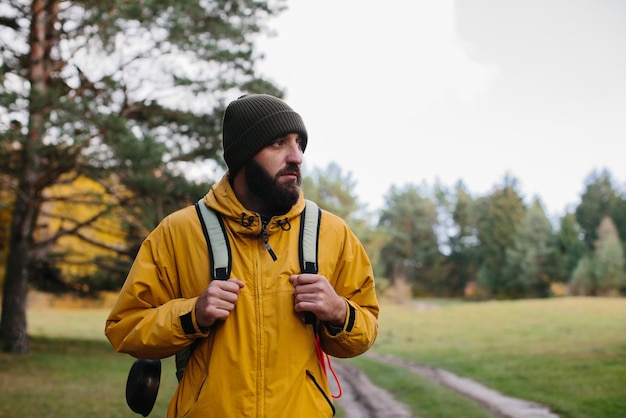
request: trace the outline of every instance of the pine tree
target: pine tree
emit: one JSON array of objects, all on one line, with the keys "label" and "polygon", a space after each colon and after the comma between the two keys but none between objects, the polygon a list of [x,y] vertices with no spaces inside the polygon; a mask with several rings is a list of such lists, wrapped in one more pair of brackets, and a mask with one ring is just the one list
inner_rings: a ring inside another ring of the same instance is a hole
[{"label": "pine tree", "polygon": [[478,235],[479,243],[478,250],[481,257],[481,265],[478,280],[479,285],[494,297],[507,297],[508,287],[507,283],[510,278],[506,276],[505,266],[507,249],[512,245],[517,228],[524,216],[525,210],[522,199],[516,189],[516,181],[507,178],[504,185],[496,190],[490,195],[479,200],[478,205],[479,216],[478,225]]},{"label": "pine tree", "polygon": [[521,223],[517,229],[511,246],[507,248],[505,274],[510,279],[505,283],[507,295],[518,297],[547,297],[550,293],[551,278],[549,273],[551,269],[549,265],[553,248],[550,244],[552,239],[552,227],[539,201],[535,200],[527,211]]},{"label": "pine tree", "polygon": [[380,258],[386,263],[386,273],[391,276],[394,284],[399,289],[403,289],[410,284],[414,291],[420,293],[429,292],[432,288],[431,284],[433,268],[438,264],[440,256],[435,228],[437,221],[436,206],[432,200],[426,197],[415,186],[408,186],[400,191],[393,186],[387,198],[386,209],[382,211],[379,224],[387,232],[388,240],[382,249]]},{"label": "pine tree", "polygon": [[[98,212],[105,215],[115,208],[125,209],[129,238],[139,239],[142,229],[151,227],[169,211],[194,199],[207,187],[189,180],[188,175],[198,163],[219,158],[221,114],[225,102],[244,91],[280,94],[276,87],[256,74],[254,36],[265,30],[262,22],[283,10],[284,2],[236,1],[112,1],[10,0],[4,5],[0,28],[3,47],[0,51],[0,124],[12,127],[1,138],[0,165],[15,196],[2,305],[1,338],[4,351],[20,353],[28,352],[25,313],[25,303],[29,276],[55,270],[46,260],[56,239],[69,234],[80,235],[80,230],[92,224],[99,215],[79,223],[65,224],[49,237],[39,241],[37,233],[42,206],[49,198],[44,191],[66,175],[84,176],[101,184],[112,199]],[[68,201],[80,199],[76,194],[62,197]],[[117,184],[123,185],[124,193],[118,193]]]}]

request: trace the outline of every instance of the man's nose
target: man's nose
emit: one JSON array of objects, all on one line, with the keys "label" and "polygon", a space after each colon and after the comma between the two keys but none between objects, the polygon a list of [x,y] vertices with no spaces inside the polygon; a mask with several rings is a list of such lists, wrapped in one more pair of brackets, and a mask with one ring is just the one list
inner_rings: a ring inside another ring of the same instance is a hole
[{"label": "man's nose", "polygon": [[301,147],[299,142],[294,142],[290,144],[289,149],[288,158],[288,162],[291,163],[301,164],[303,161],[303,151]]}]

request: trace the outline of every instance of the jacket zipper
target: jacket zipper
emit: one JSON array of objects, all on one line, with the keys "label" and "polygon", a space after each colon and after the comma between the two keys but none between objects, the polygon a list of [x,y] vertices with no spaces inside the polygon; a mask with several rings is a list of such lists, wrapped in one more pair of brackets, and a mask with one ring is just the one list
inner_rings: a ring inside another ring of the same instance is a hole
[{"label": "jacket zipper", "polygon": [[271,257],[272,257],[273,261],[277,261],[277,257],[273,250],[269,244],[269,236],[267,232],[267,230],[268,220],[262,220],[262,236],[264,245]]}]

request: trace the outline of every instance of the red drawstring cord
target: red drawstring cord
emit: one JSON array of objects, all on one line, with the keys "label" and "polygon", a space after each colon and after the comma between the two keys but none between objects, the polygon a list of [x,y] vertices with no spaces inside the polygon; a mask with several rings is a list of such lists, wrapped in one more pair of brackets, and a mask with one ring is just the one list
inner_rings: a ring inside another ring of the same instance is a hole
[{"label": "red drawstring cord", "polygon": [[335,395],[331,393],[331,396],[336,399],[341,397],[343,393],[341,385],[338,377],[331,363],[330,358],[325,352],[324,354],[328,362],[328,364],[329,368],[338,387],[338,389],[339,393]]},{"label": "red drawstring cord", "polygon": [[335,399],[340,398],[343,393],[341,385],[338,377],[331,363],[330,357],[322,350],[319,339],[319,335],[316,335],[315,344],[316,351],[318,359],[322,367],[324,374],[327,375],[326,366],[326,361],[327,363],[332,375],[338,387],[339,393],[330,395]]}]

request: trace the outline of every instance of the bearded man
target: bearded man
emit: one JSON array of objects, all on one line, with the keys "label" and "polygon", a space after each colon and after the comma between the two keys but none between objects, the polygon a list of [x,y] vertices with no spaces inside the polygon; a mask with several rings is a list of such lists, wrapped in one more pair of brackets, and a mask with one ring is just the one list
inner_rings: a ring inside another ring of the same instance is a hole
[{"label": "bearded man", "polygon": [[169,406],[168,417],[269,417],[332,417],[335,411],[324,364],[320,360],[320,349],[328,355],[342,358],[360,355],[372,346],[378,333],[378,306],[371,263],[361,243],[342,219],[327,211],[322,211],[319,228],[318,273],[301,273],[298,249],[300,225],[306,203],[300,187],[303,156],[308,143],[307,131],[300,115],[280,99],[266,94],[249,94],[229,103],[223,118],[223,147],[228,173],[203,197],[203,203],[219,215],[228,239],[233,264],[229,280],[211,280],[208,247],[194,205],[168,215],[145,239],[116,302],[107,319],[105,333],[115,350],[140,358],[159,359],[174,355],[185,347],[195,346]]}]

